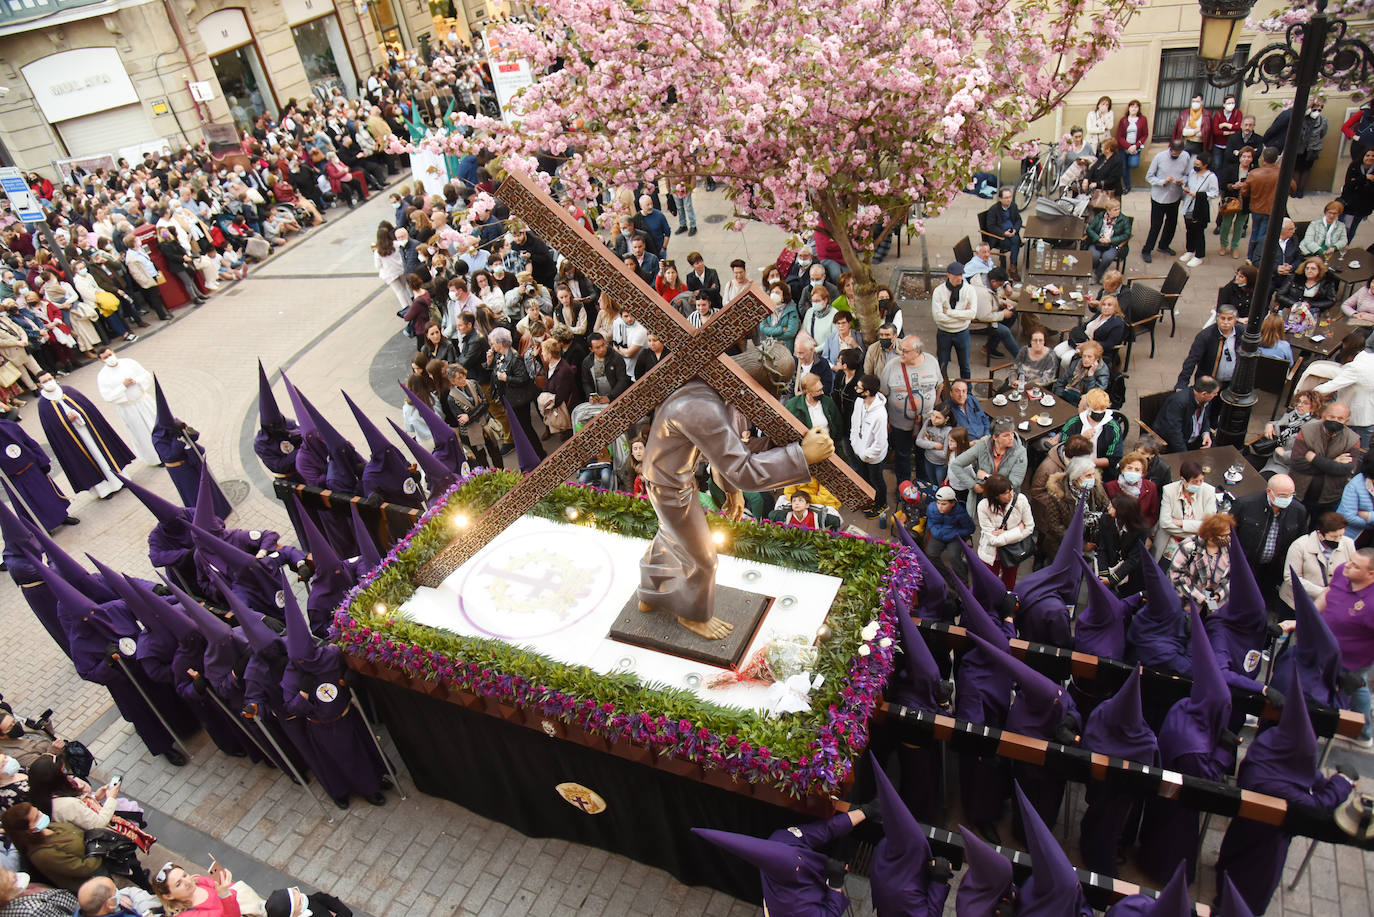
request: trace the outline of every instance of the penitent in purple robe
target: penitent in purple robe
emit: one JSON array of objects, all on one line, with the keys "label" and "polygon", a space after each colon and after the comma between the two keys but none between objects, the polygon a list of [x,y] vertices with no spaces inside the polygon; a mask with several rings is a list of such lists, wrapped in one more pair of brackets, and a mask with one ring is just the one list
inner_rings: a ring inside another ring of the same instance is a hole
[{"label": "penitent in purple robe", "polygon": [[1312,599],[1303,588],[1296,572],[1291,570],[1296,625],[1293,643],[1277,658],[1274,669],[1274,682],[1287,685],[1290,677],[1289,668],[1295,668],[1304,693],[1313,703],[1338,707],[1338,681],[1342,666],[1341,649],[1325,620],[1317,610]]},{"label": "penitent in purple robe", "polygon": [[281,685],[283,701],[289,715],[305,721],[306,743],[302,749],[325,791],[336,801],[344,801],[353,794],[376,800],[382,792],[385,768],[374,742],[352,701],[352,689],[345,683],[346,663],[338,646],[316,644],[303,613],[289,589],[282,583],[287,598],[285,612],[289,661]]},{"label": "penitent in purple robe", "polygon": [[896,529],[903,546],[914,554],[921,574],[921,583],[917,596],[917,611],[922,618],[952,621],[953,615],[949,605],[949,597],[948,586],[942,573],[924,552],[906,527],[899,524]]},{"label": "penitent in purple robe", "polygon": [[[1157,898],[1141,893],[1130,895],[1120,900],[1106,911],[1105,917],[1193,917],[1194,909],[1189,897],[1188,885],[1182,863]],[[1223,911],[1221,917],[1232,917]]]},{"label": "penitent in purple robe", "polygon": [[[1088,716],[1082,735],[1082,746],[1089,751],[1150,766],[1159,764],[1158,739],[1144,719],[1141,707],[1140,668],[1135,668],[1119,691],[1101,704]],[[1104,781],[1090,781],[1086,789],[1087,804],[1080,826],[1080,848],[1084,867],[1098,873],[1114,877],[1118,874],[1117,851],[1134,840],[1134,831],[1127,832],[1141,808],[1138,794]]]},{"label": "penitent in purple robe", "polygon": [[36,514],[38,524],[50,531],[63,522],[68,516],[69,501],[48,476],[51,469],[51,460],[38,442],[28,435],[18,423],[8,420],[0,420],[0,470],[18,492],[19,500],[10,493],[10,501],[16,512],[25,515]]},{"label": "penitent in purple robe", "polygon": [[[898,620],[903,654],[904,665],[893,673],[887,692],[892,703],[932,713],[944,713],[946,705],[941,702],[944,687],[934,656],[912,617],[906,602],[900,594],[896,596],[894,613]],[[941,790],[944,772],[944,745],[936,739],[917,744],[904,737],[897,748],[900,765],[901,797],[919,820],[933,821],[941,814],[943,801]]]},{"label": "penitent in purple robe", "polygon": [[[1320,771],[1318,747],[1306,704],[1302,702],[1302,687],[1294,669],[1283,689],[1291,701],[1285,704],[1278,725],[1258,734],[1240,765],[1237,781],[1240,788],[1279,797],[1287,802],[1330,811],[1342,803],[1353,789],[1351,781],[1339,773],[1326,778]],[[1264,914],[1279,884],[1292,836],[1281,827],[1247,819],[1233,818],[1222,841],[1217,863],[1217,873],[1233,882],[1252,911]]]},{"label": "penitent in purple robe", "polygon": [[172,728],[182,735],[192,735],[196,729],[195,719],[180,700],[171,686],[147,677],[136,658],[138,641],[142,635],[133,616],[121,599],[101,604],[94,603],[45,567],[39,571],[57,598],[60,617],[69,634],[73,664],[82,679],[105,686],[122,717],[134,728],[151,754],[162,755],[173,749],[173,738],[149,705],[150,700]]},{"label": "penitent in purple robe", "polygon": [[765,908],[773,915],[805,915],[809,917],[838,917],[848,911],[849,901],[843,890],[834,888],[826,883],[825,872],[828,857],[820,848],[851,833],[854,826],[848,813],[842,813],[825,820],[778,830],[765,839],[715,829],[691,828],[693,833],[759,868]]},{"label": "penitent in purple robe", "polygon": [[296,469],[296,454],[302,443],[301,432],[296,422],[285,417],[280,411],[260,359],[258,363],[259,383],[259,429],[254,438],[254,452],[263,464],[274,476],[297,482],[304,482]]},{"label": "penitent in purple robe", "polygon": [[[1175,703],[1169,710],[1158,733],[1161,767],[1217,782],[1230,773],[1235,763],[1234,747],[1221,741],[1232,712],[1231,695],[1197,612],[1194,608],[1191,613],[1192,683],[1189,696]],[[1165,881],[1181,862],[1186,863],[1190,883],[1194,879],[1198,852],[1199,828],[1197,811],[1161,797],[1153,797],[1146,801],[1137,864],[1157,883]]]},{"label": "penitent in purple robe", "polygon": [[37,550],[29,529],[6,505],[0,502],[0,533],[4,540],[3,557],[8,572],[35,616],[66,655],[70,656],[70,640],[58,616],[56,599],[37,569],[42,563],[36,556]]},{"label": "penitent in purple robe", "polygon": [[962,877],[956,894],[955,911],[957,917],[988,917],[995,914],[1010,916],[1015,913],[1014,899],[1017,893],[1011,861],[964,826],[960,824],[959,831],[963,839],[966,870]]},{"label": "penitent in purple robe", "polygon": [[1017,617],[1017,631],[1025,640],[1066,648],[1073,646],[1069,612],[1077,597],[1082,576],[1079,553],[1071,547],[1082,544],[1084,527],[1084,501],[1081,497],[1061,542],[1068,550],[1061,549],[1050,564],[1023,577],[1013,590],[1020,600],[1020,610]]},{"label": "penitent in purple robe", "polygon": [[361,488],[360,493],[369,498],[380,497],[383,501],[419,509],[425,505],[423,492],[408,463],[401,452],[344,392],[344,398],[365,438],[370,454],[360,476]]},{"label": "penitent in purple robe", "polygon": [[948,881],[933,881],[927,874],[926,868],[932,856],[929,842],[922,828],[877,762],[870,754],[883,816],[883,837],[876,846],[870,868],[872,899],[875,910],[884,917],[940,917],[950,890]]},{"label": "penitent in purple robe", "polygon": [[1044,823],[1019,786],[1015,786],[1016,809],[1025,827],[1027,850],[1032,860],[1031,874],[1021,887],[1018,917],[1091,917],[1094,913],[1086,903],[1077,874],[1049,827]]},{"label": "penitent in purple robe", "polygon": [[41,396],[38,402],[39,418],[51,452],[63,469],[70,485],[77,490],[91,489],[105,480],[105,475],[95,457],[89,452],[86,442],[78,432],[78,425],[68,418],[67,411],[74,412],[84,424],[100,456],[113,472],[117,472],[134,459],[133,453],[89,400],[74,389],[64,388],[57,400]]},{"label": "penitent in purple robe", "polygon": [[354,569],[341,559],[301,506],[297,497],[293,494],[291,500],[301,521],[306,544],[314,565],[314,572],[306,605],[306,609],[311,631],[321,638],[325,637],[333,620],[333,614],[342,602],[343,598],[357,583]]},{"label": "penitent in purple robe", "polygon": [[[193,449],[188,446],[187,437],[198,441],[198,435],[186,429],[185,424],[173,415],[160,386],[154,376],[157,413],[151,436],[154,449],[171,478],[183,505],[190,507],[195,505],[205,462],[204,449],[198,445]],[[221,519],[227,517],[232,509],[226,497],[212,481],[213,499],[216,512]]]}]

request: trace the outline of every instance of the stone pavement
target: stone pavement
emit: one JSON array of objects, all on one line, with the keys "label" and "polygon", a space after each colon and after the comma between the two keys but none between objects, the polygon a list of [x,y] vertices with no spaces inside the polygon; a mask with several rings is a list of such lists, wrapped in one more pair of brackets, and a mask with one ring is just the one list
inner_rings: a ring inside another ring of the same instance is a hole
[{"label": "stone pavement", "polygon": [[[11,648],[0,668],[0,692],[29,715],[51,706],[62,733],[86,738],[107,774],[124,773],[128,793],[154,809],[153,826],[176,819],[169,844],[199,863],[206,853],[257,860],[268,883],[278,871],[306,886],[329,889],[367,915],[443,916],[476,914],[751,914],[757,909],[717,892],[683,886],[664,873],[615,855],[561,841],[529,838],[450,803],[414,794],[378,810],[360,803],[330,824],[308,796],[275,772],[218,754],[204,737],[193,748],[196,760],[181,770],[149,757],[132,731],[114,714],[104,689],[81,681],[35,620],[8,577],[0,577],[0,624]],[[353,213],[342,212],[200,308],[179,310],[177,321],[121,349],[157,373],[175,412],[199,430],[217,476],[251,484],[231,520],[236,527],[290,529],[250,448],[256,420],[256,359],[271,372],[281,367],[347,435],[354,429],[338,389],[344,388],[375,417],[400,417],[400,394],[390,381],[406,371],[393,298],[375,276],[369,249],[377,221],[389,217],[385,197],[376,197]],[[103,503],[81,494],[72,507],[83,523],[56,535],[68,552],[88,552],[126,572],[150,576],[144,538],[152,519],[132,495],[119,494]],[[1277,899],[1269,914],[1353,916],[1374,912],[1365,877],[1372,861],[1357,851],[1321,845],[1300,888]],[[1137,394],[1170,388],[1191,339],[1237,263],[1214,256],[1196,270],[1180,304],[1178,336],[1160,335],[1156,358],[1137,347],[1129,382],[1128,410]],[[746,259],[752,276],[783,247],[784,233],[752,223],[736,234],[720,228],[730,209],[722,193],[696,192],[700,234],[672,241],[669,252],[684,266],[686,252],[698,249],[722,273],[735,256]],[[950,259],[953,242],[977,231],[975,214],[986,202],[961,194],[943,215],[927,222],[929,261],[937,269]],[[135,480],[175,500],[174,491],[163,471],[135,464],[130,470]],[[933,343],[933,322],[923,310],[909,309],[905,326]],[[1148,218],[1148,197],[1138,191],[1125,199],[1143,234]],[[878,271],[920,267],[919,241]],[[87,367],[62,382],[94,395],[94,368]],[[1203,860],[1213,862],[1225,820],[1214,818]],[[868,913],[866,882],[850,879],[858,913]],[[1303,218],[1318,214],[1323,198],[1310,196],[1293,207]],[[41,440],[34,408],[28,406],[22,423]],[[1211,870],[1203,870],[1201,901],[1211,897]],[[1296,842],[1288,870],[1294,869],[1307,843]],[[205,834],[217,840],[210,852],[194,847]],[[1160,256],[1154,265],[1162,275],[1169,264]]]}]

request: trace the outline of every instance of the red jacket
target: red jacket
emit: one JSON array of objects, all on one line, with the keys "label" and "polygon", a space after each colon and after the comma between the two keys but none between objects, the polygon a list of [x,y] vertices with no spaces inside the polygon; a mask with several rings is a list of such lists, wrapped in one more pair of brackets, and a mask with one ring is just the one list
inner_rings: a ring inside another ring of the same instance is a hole
[{"label": "red jacket", "polygon": [[1211,116],[1212,144],[1224,148],[1233,134],[1239,131],[1243,115],[1238,105],[1233,110],[1229,116],[1221,109],[1214,111]]},{"label": "red jacket", "polygon": [[[1202,143],[1204,151],[1210,151],[1212,144],[1212,131],[1211,118],[1204,108],[1200,114],[1199,123],[1200,133],[1192,141]],[[1190,109],[1182,111],[1176,121],[1171,138],[1177,140],[1184,139],[1182,133],[1189,120]]]},{"label": "red jacket", "polygon": [[[1137,132],[1137,145],[1142,151],[1148,144],[1150,133],[1148,120],[1142,115],[1135,116]],[[1118,122],[1116,133],[1116,138],[1118,145],[1123,152],[1128,151],[1130,145],[1127,140],[1127,132],[1129,115],[1123,115]]]}]

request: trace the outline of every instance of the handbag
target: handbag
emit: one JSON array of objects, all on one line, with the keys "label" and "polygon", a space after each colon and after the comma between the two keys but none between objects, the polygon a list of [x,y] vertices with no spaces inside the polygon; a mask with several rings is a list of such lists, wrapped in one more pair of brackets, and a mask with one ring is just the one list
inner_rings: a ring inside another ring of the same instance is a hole
[{"label": "handbag", "polygon": [[541,417],[550,432],[555,433],[561,432],[571,429],[571,422],[570,411],[566,403],[555,406],[556,395],[551,392],[542,392],[537,399],[538,409]]},{"label": "handbag", "polygon": [[1218,206],[1218,216],[1225,216],[1241,212],[1243,208],[1240,198],[1236,196],[1226,196],[1221,199]]},{"label": "handbag", "polygon": [[1096,189],[1090,200],[1089,207],[1092,209],[1103,210],[1107,209],[1108,205],[1117,200],[1116,196],[1112,194],[1104,189]]},{"label": "handbag", "polygon": [[[1037,543],[1036,534],[1033,532],[1019,541],[998,547],[997,552],[999,561],[1004,568],[1016,567],[1035,554]],[[1014,494],[1012,501],[1003,515],[1002,526],[1005,527],[1007,521],[1016,504],[1018,495]]]},{"label": "handbag", "polygon": [[21,371],[11,361],[5,360],[0,363],[0,388],[6,388],[17,383],[22,376]]},{"label": "handbag", "polygon": [[95,299],[97,311],[103,316],[107,317],[117,312],[120,304],[117,296],[105,290],[102,290],[96,293]]}]

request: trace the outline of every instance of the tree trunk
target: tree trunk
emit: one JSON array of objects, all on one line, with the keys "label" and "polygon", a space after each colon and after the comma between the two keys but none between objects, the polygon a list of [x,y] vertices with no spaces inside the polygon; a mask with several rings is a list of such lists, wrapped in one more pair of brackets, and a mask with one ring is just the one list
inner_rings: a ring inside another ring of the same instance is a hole
[{"label": "tree trunk", "polygon": [[844,261],[855,281],[855,302],[850,306],[858,320],[863,339],[870,342],[877,339],[877,330],[882,321],[877,309],[876,286],[873,276],[870,250],[861,253],[855,248],[849,235],[848,228],[853,214],[840,206],[838,202],[828,194],[821,192],[814,197],[817,209],[831,236],[839,247]]}]

